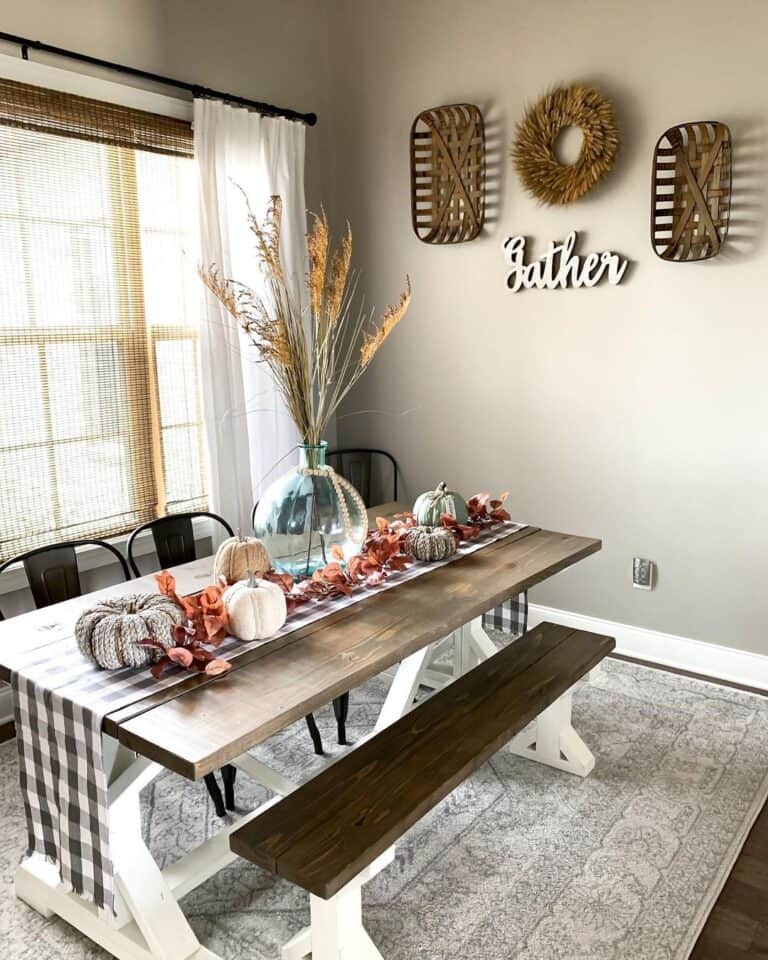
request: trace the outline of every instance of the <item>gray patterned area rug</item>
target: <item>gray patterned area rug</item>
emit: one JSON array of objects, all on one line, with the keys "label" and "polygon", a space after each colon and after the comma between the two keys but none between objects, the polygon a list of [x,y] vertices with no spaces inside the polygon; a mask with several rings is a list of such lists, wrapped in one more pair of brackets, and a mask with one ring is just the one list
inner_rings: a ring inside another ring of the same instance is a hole
[{"label": "gray patterned area rug", "polygon": [[[364,890],[364,922],[386,960],[579,960],[682,960],[687,957],[768,792],[768,699],[610,659],[596,680],[582,685],[574,698],[574,723],[598,758],[594,773],[584,780],[516,757],[503,750],[411,831],[398,846],[397,860]],[[280,946],[309,921],[306,894],[249,864],[239,863],[223,871],[181,901],[200,940],[226,960],[277,960]],[[0,936],[4,957],[19,960],[99,960],[107,955],[57,918],[46,921],[13,898],[12,876],[24,843],[24,827],[16,781],[15,744],[0,747],[0,883]],[[145,830],[152,850],[163,866],[218,828],[203,787],[168,774],[154,783],[144,797]],[[299,723],[261,747],[256,753],[289,776],[306,777],[323,761],[313,757],[305,726]],[[383,678],[352,694],[351,737],[370,729],[386,691]],[[243,780],[238,783],[240,801],[250,806],[264,799],[264,792]],[[327,709],[317,716],[327,745],[332,754],[333,721]]]}]

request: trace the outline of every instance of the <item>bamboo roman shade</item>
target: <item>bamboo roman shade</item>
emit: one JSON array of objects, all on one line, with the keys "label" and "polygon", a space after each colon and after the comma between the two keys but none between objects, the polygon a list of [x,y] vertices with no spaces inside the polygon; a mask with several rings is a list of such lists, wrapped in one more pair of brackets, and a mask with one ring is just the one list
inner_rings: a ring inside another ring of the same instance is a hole
[{"label": "bamboo roman shade", "polygon": [[174,156],[190,157],[194,154],[191,125],[184,121],[101,101],[0,78],[0,124],[45,133],[57,134],[82,140],[134,149],[144,149]]},{"label": "bamboo roman shade", "polygon": [[0,415],[0,560],[53,541],[117,534],[165,512],[206,506],[199,388],[197,331],[200,291],[196,275],[197,199],[190,125],[175,119],[0,79],[0,365],[3,393]]}]

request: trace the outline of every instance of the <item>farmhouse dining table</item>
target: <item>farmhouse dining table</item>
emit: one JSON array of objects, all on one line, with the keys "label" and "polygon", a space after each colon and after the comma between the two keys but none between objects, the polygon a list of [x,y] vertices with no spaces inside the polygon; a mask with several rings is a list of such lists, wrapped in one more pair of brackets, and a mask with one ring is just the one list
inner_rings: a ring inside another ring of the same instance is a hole
[{"label": "farmhouse dining table", "polygon": [[[104,716],[102,731],[109,788],[109,834],[116,881],[115,911],[100,909],[61,885],[57,868],[36,854],[26,858],[16,872],[16,896],[45,916],[58,915],[121,960],[217,960],[216,955],[198,942],[177,901],[236,858],[229,846],[230,833],[299,786],[247,752],[283,728],[389,668],[397,667],[372,736],[408,711],[420,686],[438,688],[498,651],[481,626],[484,612],[601,549],[600,540],[525,526],[482,549],[336,611],[242,654],[222,679],[194,675]],[[141,836],[139,792],[167,769],[195,781],[229,762],[270,790],[275,797],[257,810],[226,820],[219,832],[161,871]],[[0,679],[7,681],[24,653],[72,636],[77,616],[98,599],[130,592],[156,592],[154,577],[148,576],[0,622]],[[554,713],[565,749],[536,750],[529,732],[515,739],[509,750],[584,777],[593,767],[592,755],[571,726],[570,695]],[[212,581],[211,556],[172,569],[179,594],[193,594]],[[393,503],[374,508],[369,514],[390,516],[407,506]]]}]

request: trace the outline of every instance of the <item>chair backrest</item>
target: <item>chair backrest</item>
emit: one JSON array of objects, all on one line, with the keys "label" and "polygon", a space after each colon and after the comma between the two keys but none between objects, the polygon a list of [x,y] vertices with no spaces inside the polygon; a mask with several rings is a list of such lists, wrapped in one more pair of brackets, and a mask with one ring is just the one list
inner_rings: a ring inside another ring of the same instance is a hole
[{"label": "chair backrest", "polygon": [[40,608],[80,596],[82,592],[77,561],[77,548],[90,545],[106,550],[112,554],[119,563],[125,580],[132,579],[125,558],[117,548],[108,542],[100,540],[79,540],[45,546],[10,559],[0,565],[0,574],[13,565],[22,562],[36,608]]},{"label": "chair backrest", "polygon": [[367,506],[375,506],[374,499],[380,503],[398,500],[398,465],[394,457],[386,451],[371,448],[336,449],[327,454],[326,461],[338,473],[350,482],[358,490]]},{"label": "chair backrest", "polygon": [[235,535],[232,529],[223,518],[215,514],[201,511],[196,512],[173,514],[158,518],[141,525],[132,532],[127,543],[127,555],[131,568],[136,576],[141,575],[134,556],[134,544],[137,537],[147,530],[151,531],[159,563],[163,569],[196,560],[196,551],[193,524],[195,518],[204,517],[214,520],[224,527],[230,537]]}]

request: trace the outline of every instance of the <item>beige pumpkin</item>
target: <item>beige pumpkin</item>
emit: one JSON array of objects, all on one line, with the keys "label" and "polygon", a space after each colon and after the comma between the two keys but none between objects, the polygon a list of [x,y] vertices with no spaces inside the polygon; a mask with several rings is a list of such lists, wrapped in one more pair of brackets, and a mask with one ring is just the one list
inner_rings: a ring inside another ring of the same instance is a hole
[{"label": "beige pumpkin", "polygon": [[244,641],[261,640],[270,638],[281,628],[287,618],[287,610],[284,592],[277,584],[250,575],[248,580],[242,580],[234,584],[223,593],[222,600],[228,614],[230,634]]},{"label": "beige pumpkin", "polygon": [[271,560],[267,549],[261,541],[253,537],[243,538],[236,536],[225,540],[218,549],[214,561],[214,578],[217,582],[222,575],[229,585],[247,579],[251,571],[259,575],[265,573],[271,567]]},{"label": "beige pumpkin", "polygon": [[166,647],[173,646],[172,628],[183,621],[183,611],[173,600],[158,594],[136,594],[103,600],[81,614],[75,625],[75,637],[78,648],[85,657],[105,669],[117,669],[124,666],[142,668],[158,659],[159,652],[139,645],[142,640],[153,640]]}]

